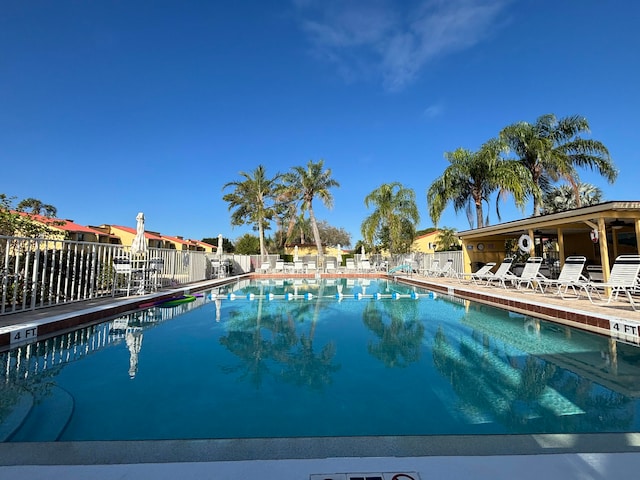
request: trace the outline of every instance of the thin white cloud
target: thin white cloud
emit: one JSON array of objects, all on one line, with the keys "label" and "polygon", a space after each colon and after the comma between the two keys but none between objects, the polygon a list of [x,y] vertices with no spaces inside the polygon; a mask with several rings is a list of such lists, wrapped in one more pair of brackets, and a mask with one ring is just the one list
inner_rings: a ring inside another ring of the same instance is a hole
[{"label": "thin white cloud", "polygon": [[426,118],[431,119],[435,118],[439,116],[443,113],[444,109],[444,107],[440,104],[435,104],[428,106],[423,112],[423,114]]},{"label": "thin white cloud", "polygon": [[375,76],[381,79],[385,87],[390,90],[401,90],[414,81],[422,70],[436,58],[472,47],[481,41],[495,29],[501,14],[511,0],[407,0],[400,2],[392,0],[293,0],[299,16],[302,29],[306,33],[318,56],[335,64],[344,77],[352,80]]}]

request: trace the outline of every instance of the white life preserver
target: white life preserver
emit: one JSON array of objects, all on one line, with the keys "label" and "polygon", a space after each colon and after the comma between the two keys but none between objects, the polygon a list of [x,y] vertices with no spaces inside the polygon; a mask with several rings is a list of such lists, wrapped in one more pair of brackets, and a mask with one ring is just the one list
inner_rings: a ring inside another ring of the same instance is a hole
[{"label": "white life preserver", "polygon": [[592,242],[594,243],[598,243],[599,239],[598,231],[596,229],[592,229],[590,233],[590,237]]},{"label": "white life preserver", "polygon": [[518,242],[518,246],[519,248],[522,253],[530,253],[531,248],[532,244],[532,240],[530,236],[525,234],[524,234],[519,237]]}]

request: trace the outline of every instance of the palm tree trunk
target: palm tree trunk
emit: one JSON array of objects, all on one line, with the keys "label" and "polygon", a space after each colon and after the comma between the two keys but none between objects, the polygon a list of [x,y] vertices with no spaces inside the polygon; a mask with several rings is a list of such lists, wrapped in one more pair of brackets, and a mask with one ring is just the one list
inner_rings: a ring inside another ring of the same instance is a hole
[{"label": "palm tree trunk", "polygon": [[311,221],[312,229],[319,257],[323,257],[323,252],[322,247],[319,230],[317,224],[314,212],[310,202],[308,206],[309,216]]},{"label": "palm tree trunk", "polygon": [[261,220],[259,223],[259,232],[260,252],[261,257],[263,260],[266,253],[266,250],[264,238],[264,230]]}]

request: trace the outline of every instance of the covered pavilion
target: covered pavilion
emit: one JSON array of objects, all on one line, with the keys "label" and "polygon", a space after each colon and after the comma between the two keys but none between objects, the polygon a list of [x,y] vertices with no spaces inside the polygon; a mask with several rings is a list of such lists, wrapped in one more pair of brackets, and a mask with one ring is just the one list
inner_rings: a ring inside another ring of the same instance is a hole
[{"label": "covered pavilion", "polygon": [[523,250],[529,250],[530,255],[542,256],[556,272],[563,264],[566,257],[572,255],[584,255],[587,259],[587,264],[601,267],[604,281],[608,280],[612,264],[619,255],[628,254],[638,254],[640,250],[640,201],[612,201],[546,215],[528,217],[524,219],[458,232],[458,236],[462,241],[465,272],[472,272],[473,266],[491,262],[499,263],[511,253],[507,251],[506,244],[515,242]]}]

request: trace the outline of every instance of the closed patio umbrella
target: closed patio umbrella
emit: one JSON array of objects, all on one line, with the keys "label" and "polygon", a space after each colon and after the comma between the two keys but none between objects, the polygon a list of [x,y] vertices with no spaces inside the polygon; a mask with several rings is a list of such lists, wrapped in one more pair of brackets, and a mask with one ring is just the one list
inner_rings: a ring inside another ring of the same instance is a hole
[{"label": "closed patio umbrella", "polygon": [[218,256],[222,256],[223,252],[223,238],[222,234],[219,234],[218,239],[218,245],[217,252],[216,252]]},{"label": "closed patio umbrella", "polygon": [[342,249],[340,244],[338,244],[337,247],[337,253],[336,258],[338,266],[342,264]]},{"label": "closed patio umbrella", "polygon": [[298,248],[297,244],[294,248],[293,260],[296,261],[298,261],[299,260],[298,255]]},{"label": "closed patio umbrella", "polygon": [[147,242],[145,236],[144,214],[141,212],[139,212],[136,218],[137,222],[136,229],[136,235],[132,241],[131,250],[131,255],[144,254],[147,250]]}]

